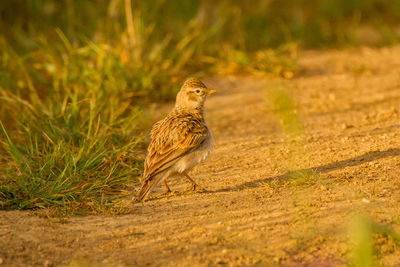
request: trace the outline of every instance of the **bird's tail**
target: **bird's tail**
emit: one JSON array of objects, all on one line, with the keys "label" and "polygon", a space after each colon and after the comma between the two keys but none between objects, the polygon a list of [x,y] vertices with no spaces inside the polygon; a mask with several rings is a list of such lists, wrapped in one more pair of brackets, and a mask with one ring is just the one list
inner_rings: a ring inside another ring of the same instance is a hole
[{"label": "bird's tail", "polygon": [[158,177],[151,177],[151,178],[144,180],[142,185],[139,191],[138,195],[136,199],[137,202],[144,200],[146,197],[158,183],[159,181],[160,180],[156,178]]}]

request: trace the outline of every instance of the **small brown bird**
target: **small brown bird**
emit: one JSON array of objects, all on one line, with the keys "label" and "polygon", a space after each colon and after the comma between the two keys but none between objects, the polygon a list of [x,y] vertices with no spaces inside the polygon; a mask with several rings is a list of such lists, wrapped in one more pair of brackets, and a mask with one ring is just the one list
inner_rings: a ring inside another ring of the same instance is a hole
[{"label": "small brown bird", "polygon": [[145,162],[145,167],[142,181],[142,185],[139,191],[137,199],[139,201],[144,200],[151,191],[159,182],[163,181],[167,189],[167,193],[171,192],[166,180],[169,177],[175,175],[182,174],[193,184],[193,190],[200,188],[188,174],[191,169],[202,161],[211,153],[213,146],[213,137],[204,120],[204,104],[207,96],[215,92],[215,90],[209,90],[201,81],[196,78],[189,78],[184,83],[176,98],[176,103],[174,109],[163,119],[154,124],[151,133],[151,142],[148,148],[148,153]]}]

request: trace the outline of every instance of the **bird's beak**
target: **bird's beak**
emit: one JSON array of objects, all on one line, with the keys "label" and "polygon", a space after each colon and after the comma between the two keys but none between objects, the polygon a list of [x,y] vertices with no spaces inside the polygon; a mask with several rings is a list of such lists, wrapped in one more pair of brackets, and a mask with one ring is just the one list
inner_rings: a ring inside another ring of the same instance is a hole
[{"label": "bird's beak", "polygon": [[216,90],[209,90],[207,93],[207,95],[210,95],[216,92]]}]

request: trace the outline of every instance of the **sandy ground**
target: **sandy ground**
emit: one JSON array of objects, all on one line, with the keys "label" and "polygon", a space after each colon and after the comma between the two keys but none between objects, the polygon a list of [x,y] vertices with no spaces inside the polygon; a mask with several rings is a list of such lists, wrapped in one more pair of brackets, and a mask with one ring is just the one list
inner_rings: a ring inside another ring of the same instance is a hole
[{"label": "sandy ground", "polygon": [[[148,266],[213,266],[217,265],[240,266],[344,266],[348,264],[351,245],[349,238],[349,225],[354,215],[360,213],[371,217],[374,221],[400,233],[400,47],[378,49],[362,48],[342,51],[302,52],[299,62],[299,73],[291,80],[274,80],[257,77],[235,77],[206,79],[206,84],[218,90],[218,94],[211,96],[206,104],[207,121],[215,136],[215,149],[211,157],[191,173],[196,181],[208,189],[205,193],[184,192],[191,186],[181,177],[170,181],[170,186],[179,194],[161,198],[162,188],[152,194],[152,198],[144,204],[131,204],[129,213],[121,216],[95,216],[73,217],[65,222],[33,216],[32,212],[0,211],[0,262],[5,266]],[[291,156],[277,117],[268,103],[264,90],[278,86],[284,88],[291,94],[298,106],[297,112],[304,126],[304,138],[301,155]],[[383,234],[374,234],[376,264],[384,266],[400,266],[400,248],[391,237]],[[311,178],[297,182],[285,182],[285,173],[292,161],[300,168],[315,171]]]}]

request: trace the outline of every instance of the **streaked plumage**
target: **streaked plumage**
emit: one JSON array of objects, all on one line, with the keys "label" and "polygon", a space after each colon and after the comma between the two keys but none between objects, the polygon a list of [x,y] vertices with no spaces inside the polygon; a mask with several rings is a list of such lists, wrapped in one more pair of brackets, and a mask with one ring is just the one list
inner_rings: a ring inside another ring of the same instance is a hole
[{"label": "streaked plumage", "polygon": [[195,78],[190,78],[185,82],[177,96],[176,103],[174,109],[168,114],[166,118],[154,124],[151,133],[151,142],[148,148],[141,188],[138,194],[137,200],[143,200],[160,181],[164,181],[168,191],[169,189],[166,180],[168,177],[179,174],[185,175],[193,184],[195,189],[197,185],[187,174],[191,169],[205,159],[212,152],[213,142],[212,135],[205,122],[203,114],[204,103],[207,95],[216,91],[210,90],[199,80]]}]

